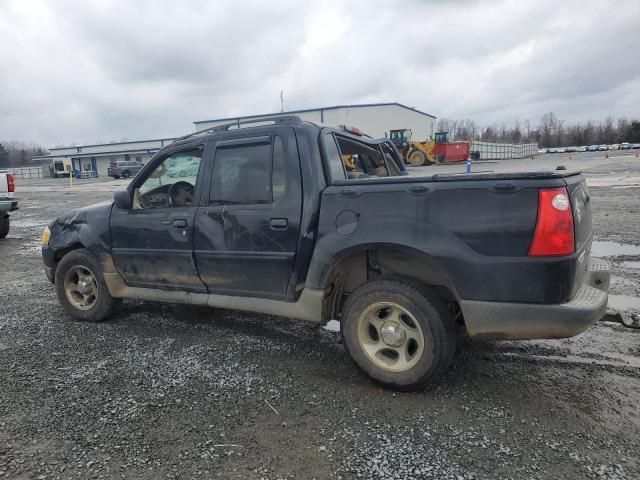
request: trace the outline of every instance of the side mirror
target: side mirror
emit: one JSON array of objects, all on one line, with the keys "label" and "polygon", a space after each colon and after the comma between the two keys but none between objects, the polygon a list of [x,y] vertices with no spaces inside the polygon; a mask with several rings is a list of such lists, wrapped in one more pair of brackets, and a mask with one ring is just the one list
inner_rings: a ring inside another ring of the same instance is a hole
[{"label": "side mirror", "polygon": [[126,190],[117,191],[114,195],[114,204],[116,208],[127,210],[131,210],[133,205],[130,192]]}]

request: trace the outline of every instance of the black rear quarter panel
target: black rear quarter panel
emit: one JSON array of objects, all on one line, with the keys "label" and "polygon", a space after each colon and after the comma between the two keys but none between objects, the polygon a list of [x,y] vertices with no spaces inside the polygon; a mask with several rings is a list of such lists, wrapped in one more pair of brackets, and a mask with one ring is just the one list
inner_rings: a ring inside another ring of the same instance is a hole
[{"label": "black rear quarter panel", "polygon": [[[322,286],[334,260],[365,246],[394,246],[422,253],[430,257],[430,263],[445,274],[458,299],[537,303],[563,303],[572,296],[579,274],[579,258],[590,241],[590,211],[584,209],[584,224],[577,227],[578,252],[572,256],[532,258],[527,255],[536,224],[539,188],[565,187],[567,183],[579,185],[583,177],[549,172],[549,174],[423,177],[345,182],[325,188],[322,197],[317,242],[308,279],[310,286]],[[357,220],[352,232],[345,234],[345,228],[337,228],[344,211]]]}]

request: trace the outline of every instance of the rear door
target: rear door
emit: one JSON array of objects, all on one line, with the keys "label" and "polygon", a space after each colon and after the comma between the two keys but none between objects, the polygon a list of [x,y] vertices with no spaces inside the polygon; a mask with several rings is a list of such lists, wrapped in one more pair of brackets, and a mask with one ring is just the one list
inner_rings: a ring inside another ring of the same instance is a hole
[{"label": "rear door", "polygon": [[230,139],[217,142],[205,206],[199,207],[195,224],[194,243],[196,265],[200,276],[210,292],[214,293],[282,299],[286,294],[295,258],[300,228],[302,193],[299,158],[294,132],[290,127],[283,126],[264,130],[264,135],[235,136]]}]

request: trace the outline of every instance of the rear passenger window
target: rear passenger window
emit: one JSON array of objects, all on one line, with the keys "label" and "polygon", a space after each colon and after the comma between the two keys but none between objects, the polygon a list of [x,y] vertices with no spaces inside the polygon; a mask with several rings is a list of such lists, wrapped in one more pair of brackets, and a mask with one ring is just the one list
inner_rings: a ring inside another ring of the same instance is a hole
[{"label": "rear passenger window", "polygon": [[255,204],[266,204],[271,202],[271,144],[264,144],[260,145],[247,145],[217,148],[213,166],[210,205]]}]

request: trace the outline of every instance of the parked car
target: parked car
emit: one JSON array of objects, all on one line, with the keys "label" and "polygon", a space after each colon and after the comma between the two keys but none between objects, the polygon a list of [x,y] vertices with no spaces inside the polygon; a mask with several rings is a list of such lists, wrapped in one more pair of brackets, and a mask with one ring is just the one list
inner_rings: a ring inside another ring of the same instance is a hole
[{"label": "parked car", "polygon": [[601,151],[607,151],[608,149],[608,145],[604,144],[600,144],[602,145],[599,145],[598,150]]},{"label": "parked car", "polygon": [[609,150],[617,150],[621,147],[620,146],[619,144],[612,144],[610,145],[609,146]]},{"label": "parked car", "polygon": [[547,153],[556,153],[557,151],[557,149],[555,148],[548,148]]},{"label": "parked car", "polygon": [[625,150],[631,148],[631,146],[628,142],[624,142],[620,144],[620,150]]},{"label": "parked car", "polygon": [[544,148],[538,150],[538,154],[544,154],[548,153],[548,149]]},{"label": "parked car", "polygon": [[559,147],[555,149],[555,153],[566,153],[567,149],[564,147]]},{"label": "parked car", "polygon": [[14,177],[6,171],[0,170],[0,238],[4,238],[8,235],[10,228],[10,220],[9,213],[18,209],[18,201],[15,197],[15,186]]},{"label": "parked car", "polygon": [[124,178],[128,178],[135,175],[141,170],[145,163],[138,161],[123,160],[110,163],[109,167],[107,169],[107,175],[117,179],[121,177]]},{"label": "parked car", "polygon": [[570,147],[566,147],[565,151],[569,153],[577,152],[578,150],[579,149],[575,146],[568,146]]},{"label": "parked car", "polygon": [[577,147],[577,152],[586,152],[587,150],[587,146],[579,146],[581,147]]},{"label": "parked car", "polygon": [[599,145],[590,145],[587,147],[587,151],[598,151],[599,149]]},{"label": "parked car", "polygon": [[631,148],[634,149],[640,149],[640,143],[636,143],[632,144]]},{"label": "parked car", "polygon": [[458,328],[473,338],[523,339],[572,337],[588,328],[606,312],[609,271],[606,262],[589,258],[592,238],[592,214],[584,176],[566,171],[523,173],[440,174],[427,177],[406,176],[400,154],[389,139],[376,140],[290,117],[276,117],[256,125],[244,121],[191,134],[160,150],[112,202],[97,204],[64,214],[49,224],[44,234],[42,252],[47,277],[54,283],[59,302],[70,317],[93,322],[107,318],[124,298],[191,304],[285,316],[320,323],[338,319],[345,348],[362,371],[384,386],[402,390],[419,389],[448,368],[458,347]]}]

